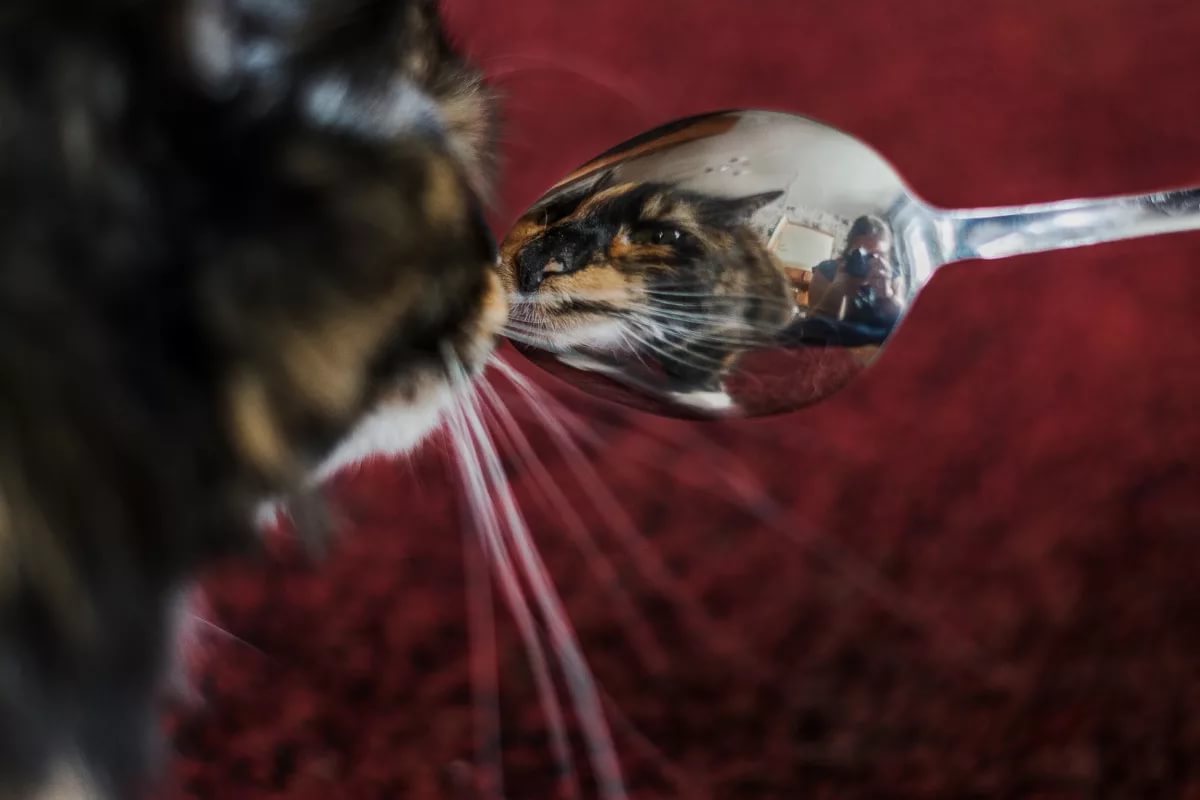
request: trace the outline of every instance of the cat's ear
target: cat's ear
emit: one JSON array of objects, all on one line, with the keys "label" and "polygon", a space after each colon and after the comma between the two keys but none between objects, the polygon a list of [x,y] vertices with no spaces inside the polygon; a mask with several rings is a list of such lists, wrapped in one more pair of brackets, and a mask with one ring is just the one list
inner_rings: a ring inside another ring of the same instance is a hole
[{"label": "cat's ear", "polygon": [[539,219],[545,225],[551,225],[572,214],[586,200],[595,194],[615,185],[615,167],[602,172],[596,179],[585,176],[579,184],[554,192],[538,201],[528,214],[528,218]]},{"label": "cat's ear", "polygon": [[749,222],[755,213],[784,195],[784,191],[772,191],[734,198],[722,198],[714,200],[711,206],[713,221],[725,224],[743,224]]},{"label": "cat's ear", "polygon": [[601,174],[589,185],[588,192],[592,194],[598,193],[616,185],[616,173],[617,171],[615,167],[610,167]]}]

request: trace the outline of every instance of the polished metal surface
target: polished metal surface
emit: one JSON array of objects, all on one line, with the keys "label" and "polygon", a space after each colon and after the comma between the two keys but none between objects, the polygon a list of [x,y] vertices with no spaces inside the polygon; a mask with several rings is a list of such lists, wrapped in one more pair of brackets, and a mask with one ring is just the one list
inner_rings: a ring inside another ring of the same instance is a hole
[{"label": "polished metal surface", "polygon": [[731,111],[682,120],[633,139],[593,160],[548,192],[515,226],[502,245],[501,268],[514,308],[507,333],[527,357],[570,382],[611,399],[665,415],[697,417],[750,416],[778,413],[809,405],[838,390],[870,364],[937,269],[955,260],[996,258],[1200,228],[1200,187],[1153,194],[1006,208],[948,211],[923,202],[878,153],[855,138],[810,119],[774,111]]}]

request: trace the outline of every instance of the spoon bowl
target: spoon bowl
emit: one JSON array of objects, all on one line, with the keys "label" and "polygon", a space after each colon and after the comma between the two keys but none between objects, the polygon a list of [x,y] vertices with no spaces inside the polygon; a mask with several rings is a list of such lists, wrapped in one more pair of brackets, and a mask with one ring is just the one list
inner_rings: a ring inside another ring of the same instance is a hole
[{"label": "spoon bowl", "polygon": [[874,361],[938,267],[956,260],[1000,257],[1200,227],[1200,190],[1193,188],[1155,194],[994,209],[946,210],[922,201],[879,153],[852,136],[808,118],[771,111],[729,111],[682,119],[630,140],[598,156],[554,186],[519,219],[501,245],[500,273],[510,296],[509,338],[533,363],[591,393],[665,416],[712,418],[771,415],[809,406],[838,391]]}]

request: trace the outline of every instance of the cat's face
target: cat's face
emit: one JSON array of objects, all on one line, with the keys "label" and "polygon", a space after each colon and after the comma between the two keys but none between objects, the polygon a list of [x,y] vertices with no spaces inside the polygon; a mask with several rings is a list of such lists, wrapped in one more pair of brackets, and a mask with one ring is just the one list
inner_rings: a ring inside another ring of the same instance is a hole
[{"label": "cat's face", "polygon": [[512,306],[508,330],[515,339],[545,350],[584,355],[607,353],[645,365],[657,364],[677,394],[721,392],[724,380],[745,350],[768,344],[797,311],[784,271],[749,222],[754,212],[782,194],[777,192],[734,198],[706,195],[659,183],[614,183],[611,171],[590,184],[553,195],[520,220],[501,248],[501,272]]},{"label": "cat's face", "polygon": [[591,185],[552,198],[521,218],[501,249],[501,273],[511,298],[513,329],[549,350],[624,348],[649,338],[715,336],[726,326],[738,327],[762,319],[772,325],[791,314],[783,272],[748,223],[753,212],[779,196],[779,192],[739,198],[712,197],[657,183],[614,183],[608,174]]},{"label": "cat's face", "polygon": [[479,200],[489,174],[490,103],[475,73],[449,49],[432,0],[11,0],[0,13],[0,487],[0,797],[125,797],[144,774],[168,654],[170,613],[177,591],[209,560],[252,545],[255,501],[305,485],[313,470],[411,446],[437,422],[437,411],[485,362],[507,310]]},{"label": "cat's face", "polygon": [[[183,0],[191,72],[222,118],[230,112],[262,116],[243,133],[261,152],[231,165],[235,193],[251,183],[259,197],[233,201],[256,220],[214,249],[209,281],[217,332],[238,347],[246,341],[267,341],[267,352],[251,355],[274,373],[230,389],[230,419],[243,455],[263,469],[271,482],[317,465],[326,473],[371,449],[378,424],[401,425],[411,437],[423,432],[456,383],[480,370],[506,312],[505,298],[494,268],[493,244],[479,209],[491,176],[492,106],[477,73],[450,48],[439,22],[435,0],[238,0]],[[312,295],[280,310],[277,297],[301,270],[316,273]],[[249,272],[278,270],[277,285],[247,287],[242,259],[261,260]],[[275,414],[261,415],[258,395],[264,391]],[[246,295],[266,287],[265,306]]]}]

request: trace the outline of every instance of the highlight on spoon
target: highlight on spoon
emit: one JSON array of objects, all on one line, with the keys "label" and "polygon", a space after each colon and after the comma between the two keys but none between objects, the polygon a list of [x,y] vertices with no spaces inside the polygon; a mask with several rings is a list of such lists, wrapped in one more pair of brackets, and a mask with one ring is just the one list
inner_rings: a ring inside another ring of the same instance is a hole
[{"label": "highlight on spoon", "polygon": [[906,237],[895,229],[917,205],[889,165],[875,152],[853,138],[806,118],[771,112],[737,110],[681,120],[631,140],[596,158],[556,185],[519,219],[501,245],[501,273],[512,302],[508,336],[536,364],[595,394],[665,415],[710,417],[773,414],[808,405],[834,393],[867,366],[902,317],[925,278],[918,258],[905,258]]}]

